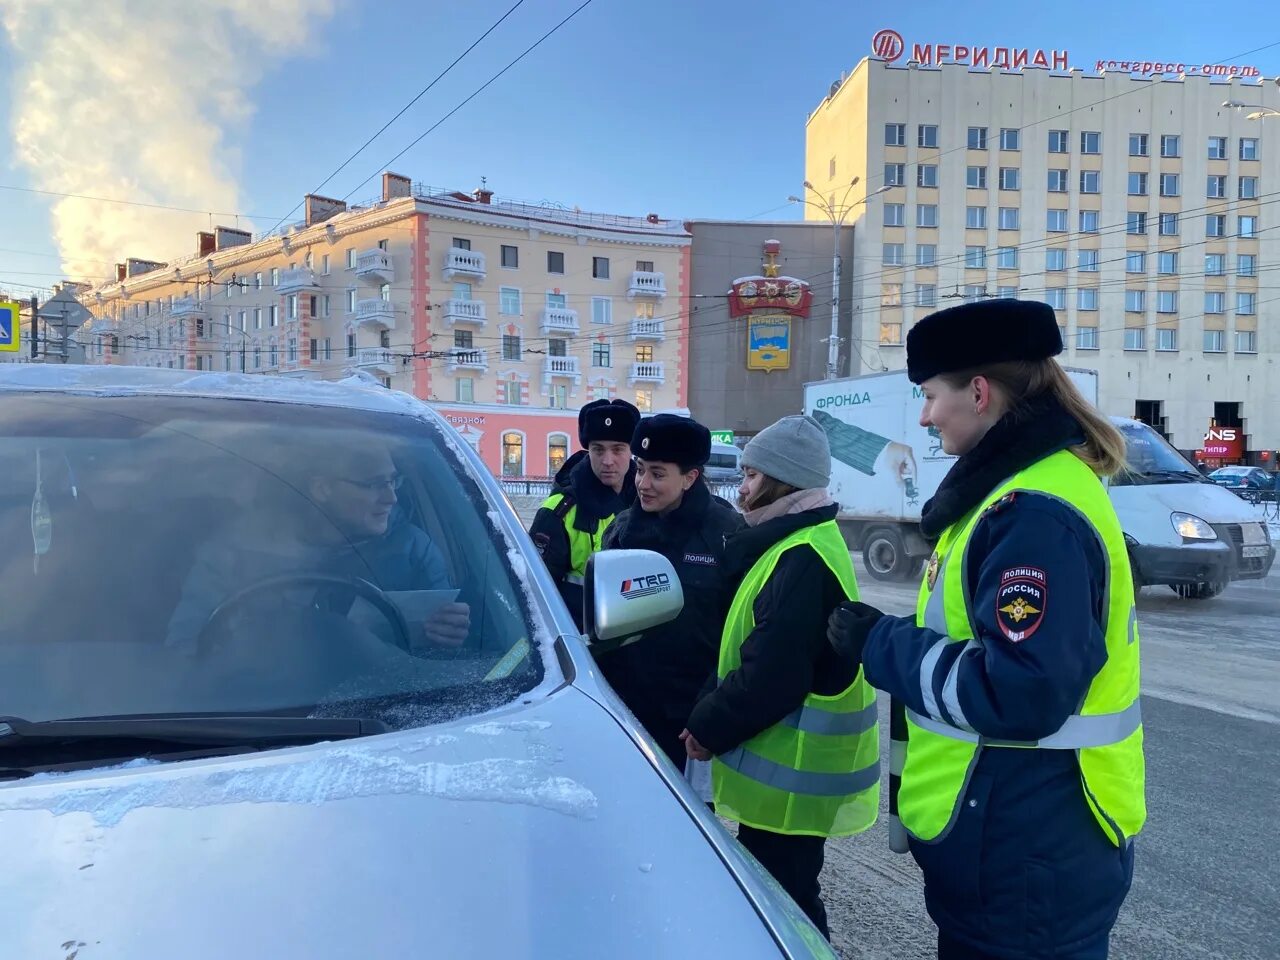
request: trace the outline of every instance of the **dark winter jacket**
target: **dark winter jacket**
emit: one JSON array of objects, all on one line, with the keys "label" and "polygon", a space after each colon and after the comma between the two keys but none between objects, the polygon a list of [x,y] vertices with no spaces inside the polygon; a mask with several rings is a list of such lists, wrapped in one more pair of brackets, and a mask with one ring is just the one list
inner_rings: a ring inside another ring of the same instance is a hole
[{"label": "dark winter jacket", "polygon": [[724,563],[725,539],[745,526],[741,515],[727,502],[713,495],[701,480],[686,493],[680,506],[665,516],[645,512],[638,503],[619,515],[605,534],[604,549],[645,549],[660,553],[674,565],[684,593],[684,608],[675,620],[646,631],[641,639],[597,657],[605,678],[660,745],[683,751],[678,738],[698,697],[715,676],[724,618],[734,587]]},{"label": "dark winter jacket", "polygon": [[[723,754],[778,723],[801,704],[808,694],[833,695],[845,690],[857,675],[836,656],[826,638],[828,616],[846,597],[838,581],[815,550],[805,544],[785,551],[752,606],[756,625],[741,647],[741,665],[698,702],[687,723],[688,729],[712,754]],[[834,518],[839,507],[830,506],[776,518],[752,528],[745,528],[728,540],[725,560],[736,585],[767,550],[790,534]]]},{"label": "dark winter jacket", "polygon": [[628,469],[621,492],[616,493],[597,478],[592,468],[588,452],[584,450],[575,454],[564,463],[554,479],[552,494],[537,512],[529,530],[530,536],[580,629],[582,629],[582,585],[565,581],[572,569],[570,535],[564,520],[570,509],[576,507],[573,528],[578,534],[590,537],[600,532],[601,524],[623,511],[635,500],[634,464]]}]

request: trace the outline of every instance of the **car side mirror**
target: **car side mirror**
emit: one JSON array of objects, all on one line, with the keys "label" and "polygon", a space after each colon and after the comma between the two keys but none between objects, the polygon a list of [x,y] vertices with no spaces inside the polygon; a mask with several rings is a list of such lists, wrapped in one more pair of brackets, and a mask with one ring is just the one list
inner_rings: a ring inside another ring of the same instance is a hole
[{"label": "car side mirror", "polygon": [[659,553],[646,550],[606,550],[593,554],[588,560],[583,592],[584,598],[583,625],[594,650],[613,649],[633,640],[645,630],[672,620],[682,611],[684,603],[682,585],[670,561]]}]

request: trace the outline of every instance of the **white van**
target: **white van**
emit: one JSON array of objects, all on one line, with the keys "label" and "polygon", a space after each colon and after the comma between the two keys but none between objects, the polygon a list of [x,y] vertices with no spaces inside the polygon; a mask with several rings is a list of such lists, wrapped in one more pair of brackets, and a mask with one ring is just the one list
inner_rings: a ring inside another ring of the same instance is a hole
[{"label": "white van", "polygon": [[742,452],[740,448],[730,444],[713,442],[710,458],[706,466],[705,475],[708,481],[715,484],[740,482],[742,476],[741,459]]}]

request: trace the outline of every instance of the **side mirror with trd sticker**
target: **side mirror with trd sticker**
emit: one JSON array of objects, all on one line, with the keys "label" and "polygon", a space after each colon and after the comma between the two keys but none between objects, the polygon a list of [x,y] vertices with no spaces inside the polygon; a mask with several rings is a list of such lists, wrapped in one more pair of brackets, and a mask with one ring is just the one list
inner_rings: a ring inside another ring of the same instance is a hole
[{"label": "side mirror with trd sticker", "polygon": [[636,639],[644,630],[668,622],[678,616],[684,605],[682,585],[670,561],[656,552],[644,550],[605,550],[591,556],[586,567],[583,619],[584,629],[594,649],[611,649]]}]

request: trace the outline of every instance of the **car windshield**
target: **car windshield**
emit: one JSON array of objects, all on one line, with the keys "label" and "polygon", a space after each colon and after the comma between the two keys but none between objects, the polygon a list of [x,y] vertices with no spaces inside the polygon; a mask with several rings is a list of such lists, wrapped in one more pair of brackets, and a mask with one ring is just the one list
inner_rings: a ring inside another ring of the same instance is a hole
[{"label": "car windshield", "polygon": [[483,492],[451,450],[439,428],[412,416],[245,400],[160,397],[92,397],[45,393],[6,394],[0,409],[0,714],[29,720],[218,713],[372,718],[398,729],[491,709],[538,685],[545,670],[526,600]]},{"label": "car windshield", "polygon": [[713,468],[732,469],[736,469],[739,463],[738,458],[731,454],[722,454],[712,453],[706,465]]},{"label": "car windshield", "polygon": [[1174,481],[1200,482],[1205,479],[1183,456],[1158,433],[1149,426],[1139,421],[1123,421],[1116,424],[1126,442],[1126,470],[1115,476],[1111,481],[1113,485]]},{"label": "car windshield", "polygon": [[1252,471],[1250,468],[1230,467],[1226,467],[1214,471],[1209,475],[1212,477],[1243,477],[1251,475]]}]

